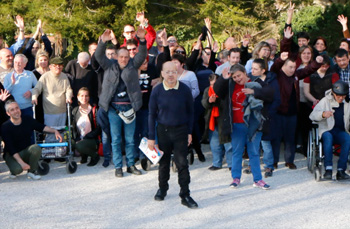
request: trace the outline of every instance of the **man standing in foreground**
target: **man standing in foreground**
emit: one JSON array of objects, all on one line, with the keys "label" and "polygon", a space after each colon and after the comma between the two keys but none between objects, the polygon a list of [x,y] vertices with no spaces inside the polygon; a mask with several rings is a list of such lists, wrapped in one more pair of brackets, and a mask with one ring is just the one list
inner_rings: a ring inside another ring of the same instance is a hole
[{"label": "man standing in foreground", "polygon": [[27,177],[36,180],[41,179],[41,176],[35,174],[37,170],[39,161],[42,151],[40,147],[35,144],[31,145],[31,136],[34,130],[41,132],[55,133],[56,139],[62,140],[60,133],[56,130],[42,124],[38,122],[28,115],[21,118],[21,111],[17,102],[13,100],[6,101],[5,107],[6,113],[11,118],[1,125],[1,135],[5,144],[4,155],[4,159],[11,173],[10,178],[14,178],[24,170],[28,170]]},{"label": "man standing in foreground", "polygon": [[184,84],[177,80],[177,74],[175,64],[171,62],[165,62],[163,66],[161,73],[164,79],[163,83],[155,87],[152,92],[149,104],[149,135],[148,146],[150,150],[154,150],[156,130],[155,132],[156,121],[158,123],[157,130],[157,135],[160,150],[165,152],[159,163],[159,188],[154,198],[158,201],[163,201],[169,187],[168,182],[170,175],[170,169],[171,153],[173,152],[176,166],[178,170],[178,180],[181,188],[179,196],[181,197],[181,203],[190,208],[197,208],[198,204],[190,197],[189,182],[190,184],[190,176],[187,157],[188,151],[188,146],[192,140],[192,131],[194,114],[193,107],[193,99],[190,89]]}]

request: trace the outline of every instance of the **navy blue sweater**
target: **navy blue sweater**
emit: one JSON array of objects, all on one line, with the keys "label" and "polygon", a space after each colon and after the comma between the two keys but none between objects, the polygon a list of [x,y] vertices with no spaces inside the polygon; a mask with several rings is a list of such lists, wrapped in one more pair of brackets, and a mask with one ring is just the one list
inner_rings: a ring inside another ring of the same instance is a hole
[{"label": "navy blue sweater", "polygon": [[154,141],[155,137],[155,129],[156,121],[160,124],[171,126],[188,125],[188,134],[192,134],[193,120],[193,100],[192,96],[191,91],[183,82],[179,82],[179,87],[176,91],[175,89],[165,90],[163,84],[157,85],[152,91],[149,103],[149,117],[148,121],[149,129],[149,139]]}]

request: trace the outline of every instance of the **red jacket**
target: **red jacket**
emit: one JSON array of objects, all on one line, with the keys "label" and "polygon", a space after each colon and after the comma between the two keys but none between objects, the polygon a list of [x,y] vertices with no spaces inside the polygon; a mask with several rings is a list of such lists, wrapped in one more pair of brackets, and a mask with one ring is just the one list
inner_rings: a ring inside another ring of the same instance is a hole
[{"label": "red jacket", "polygon": [[[148,32],[147,33],[145,36],[145,39],[147,43],[147,50],[148,50],[152,47],[154,42],[156,38],[156,32],[152,26],[150,25],[149,24],[147,28],[144,29]],[[128,40],[124,39],[124,42],[122,46],[121,44],[121,47],[125,47],[126,45],[126,41]],[[139,40],[135,35],[135,38],[134,38],[138,43],[139,45]]]}]

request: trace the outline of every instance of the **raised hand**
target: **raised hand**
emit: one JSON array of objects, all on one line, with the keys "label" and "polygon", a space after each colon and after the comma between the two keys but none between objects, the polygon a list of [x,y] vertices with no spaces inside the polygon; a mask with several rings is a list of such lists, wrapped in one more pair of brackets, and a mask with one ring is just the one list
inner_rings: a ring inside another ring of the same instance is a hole
[{"label": "raised hand", "polygon": [[324,59],[322,56],[317,56],[316,58],[316,62],[320,64],[322,64]]},{"label": "raised hand", "polygon": [[222,75],[224,79],[228,79],[232,76],[231,75],[229,72],[229,67],[224,69],[223,68]]},{"label": "raised hand", "polygon": [[111,30],[108,29],[107,28],[101,36],[100,35],[102,42],[106,43],[104,42],[106,42],[111,40],[112,38],[111,34]]},{"label": "raised hand", "polygon": [[167,38],[167,34],[166,29],[165,27],[161,32],[159,36],[161,37],[163,46],[168,46]]},{"label": "raised hand", "polygon": [[110,35],[112,43],[115,45],[119,44],[118,43],[118,41],[113,31],[111,30],[109,31],[111,31]]},{"label": "raised hand", "polygon": [[4,102],[10,95],[9,91],[5,89],[1,89],[0,92],[0,100]]},{"label": "raised hand", "polygon": [[211,31],[211,21],[209,17],[208,17],[204,19],[205,24],[208,30]]},{"label": "raised hand", "polygon": [[284,37],[288,39],[291,39],[289,38],[293,37],[294,33],[292,32],[292,28],[290,27],[286,27],[288,28],[284,29]]},{"label": "raised hand", "polygon": [[290,24],[291,24],[292,20],[293,13],[294,11],[295,6],[294,2],[293,5],[291,0],[290,2],[289,9],[287,11],[287,22],[285,23]]},{"label": "raised hand", "polygon": [[250,34],[246,34],[245,36],[244,34],[242,45],[243,47],[247,47],[249,44],[251,39],[251,35]]},{"label": "raised hand", "polygon": [[288,52],[282,52],[280,55],[281,60],[285,61],[286,59],[287,61],[288,56]]},{"label": "raised hand", "polygon": [[21,30],[24,30],[24,22],[23,18],[19,15],[16,16],[16,21],[14,22],[17,27]]},{"label": "raised hand", "polygon": [[137,12],[136,16],[136,20],[140,22],[141,25],[145,24],[144,23],[145,18],[144,13],[144,11],[140,12]]},{"label": "raised hand", "polygon": [[141,27],[143,26],[139,26],[136,32],[136,35],[140,40],[145,38],[146,32],[144,28]]},{"label": "raised hand", "polygon": [[338,15],[337,21],[340,22],[343,28],[343,32],[344,31],[348,29],[347,24],[347,17],[346,17],[343,15]]}]

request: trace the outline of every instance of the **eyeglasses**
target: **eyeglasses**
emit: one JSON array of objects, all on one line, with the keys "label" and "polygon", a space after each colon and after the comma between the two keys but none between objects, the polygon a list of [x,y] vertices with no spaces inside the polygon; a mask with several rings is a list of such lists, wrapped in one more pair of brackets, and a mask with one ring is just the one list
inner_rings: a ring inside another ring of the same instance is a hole
[{"label": "eyeglasses", "polygon": [[63,65],[60,65],[52,64],[50,65],[54,68],[63,68]]},{"label": "eyeglasses", "polygon": [[180,50],[176,50],[175,53],[185,55],[187,53],[184,51]]},{"label": "eyeglasses", "polygon": [[131,34],[135,32],[136,31],[126,31],[123,33],[130,34]]},{"label": "eyeglasses", "polygon": [[138,48],[131,48],[127,49],[129,52],[132,51],[134,51]]},{"label": "eyeglasses", "polygon": [[174,40],[168,40],[168,43],[176,43],[178,41]]}]

